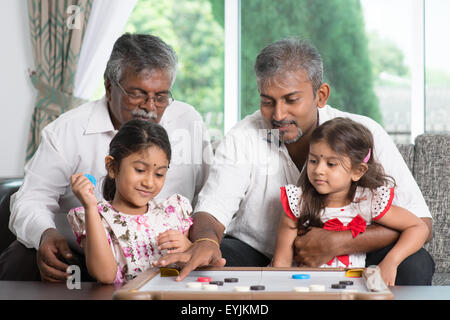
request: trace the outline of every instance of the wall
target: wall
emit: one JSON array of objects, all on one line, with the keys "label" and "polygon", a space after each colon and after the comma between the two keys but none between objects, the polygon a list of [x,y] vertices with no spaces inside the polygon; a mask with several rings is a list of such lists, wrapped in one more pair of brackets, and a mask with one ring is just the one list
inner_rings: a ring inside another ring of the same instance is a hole
[{"label": "wall", "polygon": [[23,175],[23,170],[29,125],[36,93],[28,76],[28,69],[32,70],[34,66],[31,43],[29,33],[27,0],[0,0],[0,31],[2,42],[0,53],[0,177],[10,177]]}]

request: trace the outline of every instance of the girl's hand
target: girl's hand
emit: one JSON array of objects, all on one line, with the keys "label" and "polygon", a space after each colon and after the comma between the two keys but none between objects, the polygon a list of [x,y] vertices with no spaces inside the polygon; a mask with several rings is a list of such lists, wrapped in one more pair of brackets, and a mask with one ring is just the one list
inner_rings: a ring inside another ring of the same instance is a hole
[{"label": "girl's hand", "polygon": [[90,207],[96,207],[98,202],[96,197],[94,193],[94,186],[90,180],[86,177],[85,177],[83,173],[78,173],[71,176],[71,180],[72,190],[75,195],[86,209]]},{"label": "girl's hand", "polygon": [[175,253],[184,252],[192,246],[192,242],[188,239],[186,235],[177,230],[168,230],[159,234],[157,238],[158,248],[159,250],[168,249],[166,253]]},{"label": "girl's hand", "polygon": [[380,267],[381,275],[387,286],[394,286],[397,272],[397,268],[398,266],[397,264],[391,263],[385,259],[378,265],[379,269]]}]

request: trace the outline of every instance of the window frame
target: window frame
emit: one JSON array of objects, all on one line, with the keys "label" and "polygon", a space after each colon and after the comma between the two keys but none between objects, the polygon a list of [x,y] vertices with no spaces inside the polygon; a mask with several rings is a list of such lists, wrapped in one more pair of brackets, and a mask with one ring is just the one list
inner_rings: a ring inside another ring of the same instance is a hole
[{"label": "window frame", "polygon": [[224,135],[240,120],[240,71],[241,67],[240,62],[240,38],[241,28],[240,13],[241,9],[240,0],[224,0],[224,34],[225,38],[224,49]]},{"label": "window frame", "polygon": [[[241,36],[240,20],[241,0],[224,0],[225,10],[225,17],[224,21],[225,29],[225,40],[224,47],[225,53],[224,69],[225,76],[224,83],[224,135],[240,120],[240,34]],[[425,92],[426,88],[425,77],[425,0],[412,0],[413,12],[413,57],[411,73],[411,129],[410,140],[413,144],[415,139],[418,135],[425,133]]]}]

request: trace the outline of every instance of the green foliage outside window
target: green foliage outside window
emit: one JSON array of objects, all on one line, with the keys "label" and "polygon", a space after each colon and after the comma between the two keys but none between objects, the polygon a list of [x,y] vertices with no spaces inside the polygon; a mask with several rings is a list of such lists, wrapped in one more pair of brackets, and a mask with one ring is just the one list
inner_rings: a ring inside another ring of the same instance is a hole
[{"label": "green foliage outside window", "polygon": [[[241,119],[259,108],[259,98],[253,68],[256,56],[267,44],[288,36],[297,36],[310,40],[319,50],[324,61],[324,80],[331,85],[330,105],[339,109],[368,116],[394,131],[399,121],[392,114],[393,107],[401,115],[409,111],[410,69],[405,63],[404,54],[394,41],[373,31],[366,35],[362,8],[359,0],[240,0],[241,12],[241,98]],[[174,98],[192,104],[202,115],[208,127],[214,132],[213,137],[220,138],[223,129],[224,71],[224,0],[139,0],[124,31],[129,32],[151,33],[159,36],[176,50],[179,60],[179,71],[173,90]],[[450,75],[444,70],[427,67],[426,74],[427,89],[445,92],[445,83],[449,83]],[[100,98],[105,92],[102,79],[92,99]],[[436,93],[436,103],[427,98],[427,103],[441,110],[442,100]],[[383,122],[379,104],[385,117]],[[408,122],[402,120],[401,124],[408,126]],[[381,101],[375,96],[375,89]]]},{"label": "green foliage outside window", "polygon": [[[328,103],[339,109],[368,116],[381,123],[382,119],[374,89],[374,81],[368,48],[368,42],[365,32],[362,9],[358,0],[306,0],[284,1],[262,0],[241,0],[241,119],[259,108],[259,98],[253,68],[256,56],[263,47],[272,42],[288,36],[298,36],[309,40],[317,47],[324,61],[324,80],[331,85],[331,93]],[[139,0],[124,31],[156,34],[175,49],[179,59],[179,68],[177,78],[172,91],[175,98],[193,105],[203,116],[209,128],[221,131],[223,127],[224,47],[224,0]],[[377,71],[382,61],[378,61],[374,66]]]},{"label": "green foliage outside window", "polygon": [[223,130],[223,102],[224,38],[223,27],[215,20],[208,0],[139,0],[130,17],[124,31],[132,33],[144,33],[156,35],[172,47],[177,54],[179,63],[177,77],[172,90],[174,98],[192,105],[199,111],[210,129]]},{"label": "green foliage outside window", "polygon": [[253,68],[256,56],[263,47],[272,42],[290,36],[295,36],[307,39],[317,47],[322,56],[324,63],[324,80],[331,85],[331,93],[328,102],[331,106],[347,111],[368,116],[381,123],[382,119],[376,96],[373,89],[373,81],[371,65],[369,58],[368,45],[364,26],[363,15],[359,0],[306,0],[284,1],[260,0],[241,0],[241,116],[243,117],[257,110],[259,106],[259,98]]}]

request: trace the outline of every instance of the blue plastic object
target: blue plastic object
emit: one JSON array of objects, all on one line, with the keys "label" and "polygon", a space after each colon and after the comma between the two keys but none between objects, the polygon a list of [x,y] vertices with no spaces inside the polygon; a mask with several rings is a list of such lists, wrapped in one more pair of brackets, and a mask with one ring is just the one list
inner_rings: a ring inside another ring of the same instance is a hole
[{"label": "blue plastic object", "polygon": [[292,277],[294,279],[310,279],[310,275],[306,274],[293,274]]},{"label": "blue plastic object", "polygon": [[94,186],[96,186],[96,180],[94,176],[93,178],[93,176],[89,174],[85,174],[85,178],[86,177],[91,181]]}]

